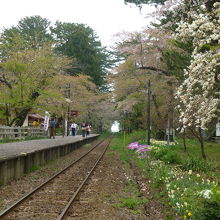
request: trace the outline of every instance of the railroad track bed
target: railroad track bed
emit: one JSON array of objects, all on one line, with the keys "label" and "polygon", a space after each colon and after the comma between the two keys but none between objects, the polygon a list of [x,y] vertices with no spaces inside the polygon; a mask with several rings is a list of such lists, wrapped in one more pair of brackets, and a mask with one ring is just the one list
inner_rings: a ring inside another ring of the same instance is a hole
[{"label": "railroad track bed", "polygon": [[[109,142],[104,141],[103,143],[99,144],[89,153],[85,156],[78,160],[70,167],[63,172],[63,171],[54,177],[44,185],[38,188],[38,190],[30,193],[26,200],[22,199],[13,206],[9,208],[0,215],[0,218],[2,215],[2,219],[57,219],[65,208],[71,198],[78,189],[78,187],[83,183],[84,179],[91,171],[98,162],[96,162],[100,157],[103,153],[103,147],[107,147]],[[62,217],[58,219],[63,219]]]},{"label": "railroad track bed", "polygon": [[[139,206],[138,209],[140,213],[139,214],[135,214],[132,209],[124,207],[122,208],[117,208],[116,206],[121,203],[121,198],[133,198],[136,189],[130,188],[135,183],[136,175],[126,164],[123,165],[118,154],[110,149],[108,151],[104,156],[103,160],[101,160],[91,177],[83,188],[81,192],[73,203],[69,208],[65,219],[72,220],[128,220],[132,219],[137,220],[154,220],[156,219],[160,220],[165,219],[162,212],[163,208],[159,202],[152,198],[151,190],[147,180],[145,184],[140,186],[140,190],[145,197],[149,199],[147,206],[148,207],[147,214],[144,206]],[[58,209],[61,209],[66,205],[66,194],[60,193],[55,193],[55,194],[59,200],[52,199],[49,204],[44,205],[44,199],[40,200],[41,196],[45,197],[44,190],[39,194],[38,207],[30,212],[35,212],[35,216],[25,218],[28,211],[24,209],[34,209],[31,205],[33,198],[29,200],[29,205],[23,206],[23,210],[20,210],[21,217],[4,218],[7,219],[13,219],[24,220],[28,219],[43,220],[49,220],[51,219],[56,220],[59,213]],[[55,206],[57,210],[52,213],[51,206]],[[145,180],[144,177],[140,176],[142,184]],[[45,211],[39,214],[39,209],[41,209]],[[72,189],[65,192],[72,193]],[[14,216],[19,213],[13,212]],[[71,187],[75,190],[77,188]]]},{"label": "railroad track bed", "polygon": [[17,200],[40,184],[45,181],[51,176],[52,176],[59,171],[60,171],[70,164],[75,160],[87,152],[92,146],[96,144],[100,140],[95,140],[94,142],[85,145],[62,157],[50,162],[50,163],[45,165],[42,167],[36,167],[35,170],[27,175],[23,176],[18,180],[14,180],[7,184],[8,185],[0,186],[0,212],[5,209],[12,204]]},{"label": "railroad track bed", "polygon": [[[97,164],[96,160],[100,157],[101,149],[107,144],[101,143],[82,159],[78,161],[69,168],[55,177],[45,185],[40,188],[35,192],[30,195],[26,200],[17,202],[19,205],[11,210],[11,208],[6,211],[2,213],[2,219],[56,219],[60,214],[65,207],[64,203],[68,204],[69,201],[77,189],[81,184],[83,180],[91,170],[95,163]],[[3,216],[5,212],[6,216]]]}]

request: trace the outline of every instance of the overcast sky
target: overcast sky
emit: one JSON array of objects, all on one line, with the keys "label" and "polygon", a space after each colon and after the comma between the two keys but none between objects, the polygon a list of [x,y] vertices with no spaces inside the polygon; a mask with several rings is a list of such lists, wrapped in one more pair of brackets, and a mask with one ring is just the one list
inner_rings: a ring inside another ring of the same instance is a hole
[{"label": "overcast sky", "polygon": [[101,41],[104,46],[111,46],[114,42],[113,35],[119,32],[126,31],[133,31],[140,30],[150,22],[144,16],[145,12],[151,10],[148,6],[143,9],[141,14],[138,8],[134,6],[132,7],[124,4],[124,0],[0,0],[1,11],[0,16],[0,30],[4,27],[8,28],[13,25],[17,25],[18,21],[26,16],[40,15],[41,17],[46,18],[52,22],[58,20],[64,22],[79,23],[83,23],[88,25],[95,30]]}]

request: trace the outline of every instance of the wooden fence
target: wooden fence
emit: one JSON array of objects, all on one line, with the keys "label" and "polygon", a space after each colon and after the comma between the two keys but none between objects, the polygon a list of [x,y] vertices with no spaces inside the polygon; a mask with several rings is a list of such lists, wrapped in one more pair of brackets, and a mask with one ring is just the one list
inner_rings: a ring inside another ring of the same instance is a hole
[{"label": "wooden fence", "polygon": [[0,126],[0,139],[6,139],[4,138],[11,139],[17,139],[25,137],[31,137],[42,136],[46,136],[46,133],[44,129],[42,128],[23,127],[16,127]]}]

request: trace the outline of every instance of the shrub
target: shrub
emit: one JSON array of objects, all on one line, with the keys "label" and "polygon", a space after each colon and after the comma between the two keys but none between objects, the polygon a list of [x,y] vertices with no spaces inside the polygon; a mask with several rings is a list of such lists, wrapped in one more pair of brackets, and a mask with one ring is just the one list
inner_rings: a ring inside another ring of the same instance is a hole
[{"label": "shrub", "polygon": [[156,159],[160,159],[165,155],[168,153],[168,148],[166,147],[158,147],[155,149],[154,147],[152,151],[151,150],[151,155],[155,157]]},{"label": "shrub", "polygon": [[213,166],[205,160],[197,157],[189,157],[183,162],[182,169],[185,170],[190,170],[198,172],[204,172],[211,171],[213,168]]},{"label": "shrub", "polygon": [[168,151],[167,154],[166,154],[160,159],[166,163],[170,163],[179,164],[181,163],[181,160],[177,152],[173,151]]},{"label": "shrub", "polygon": [[181,163],[181,161],[180,157],[173,147],[167,146],[161,146],[154,149],[153,148],[151,155],[155,156],[153,157],[155,158],[165,162],[166,163],[173,163],[177,164]]},{"label": "shrub", "polygon": [[217,219],[215,220],[220,219],[220,186],[216,186],[211,190],[210,197],[209,199],[204,199],[203,204],[202,213],[201,211],[201,216],[202,216],[204,220]]}]

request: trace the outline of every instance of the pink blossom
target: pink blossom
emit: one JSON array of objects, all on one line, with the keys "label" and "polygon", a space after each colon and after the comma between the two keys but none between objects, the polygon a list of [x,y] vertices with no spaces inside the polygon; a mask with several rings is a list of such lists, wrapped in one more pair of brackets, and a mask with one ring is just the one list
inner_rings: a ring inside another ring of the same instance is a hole
[{"label": "pink blossom", "polygon": [[140,153],[150,151],[152,149],[144,147],[139,147],[136,151],[136,153]]},{"label": "pink blossom", "polygon": [[130,143],[128,146],[128,148],[134,150],[132,149],[137,149],[138,147],[138,142],[132,142],[134,143]]}]

